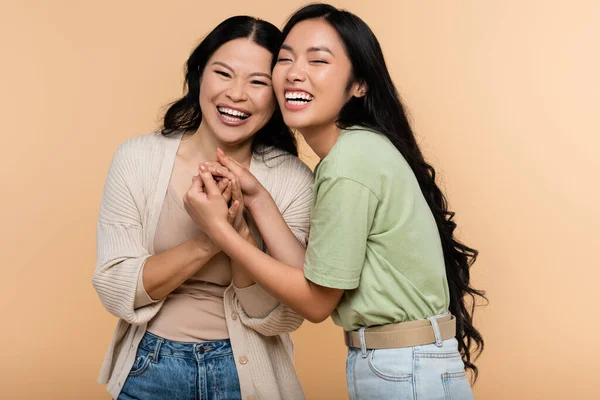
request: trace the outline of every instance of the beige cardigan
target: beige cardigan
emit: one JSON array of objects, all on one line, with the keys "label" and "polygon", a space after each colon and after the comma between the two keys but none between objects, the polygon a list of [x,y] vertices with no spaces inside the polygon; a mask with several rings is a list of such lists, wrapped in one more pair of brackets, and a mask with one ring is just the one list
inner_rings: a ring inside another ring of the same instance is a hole
[{"label": "beige cardigan", "polygon": [[[134,303],[139,275],[145,260],[153,254],[153,241],[158,220],[181,138],[181,134],[165,137],[158,132],[130,139],[121,145],[113,158],[106,181],[97,225],[97,265],[93,278],[93,285],[107,311],[120,318],[100,372],[99,383],[105,383],[110,394],[117,399],[134,361],[138,345],[145,332],[147,324],[157,313],[165,300],[134,309]],[[304,395],[293,365],[293,345],[288,334],[302,325],[303,318],[255,285],[238,293],[232,285],[226,290],[224,297],[225,313],[243,399],[286,400],[304,399]],[[270,193],[296,237],[306,246],[312,200],[313,173],[299,159],[279,150],[274,150],[264,156],[254,155],[250,169]]]}]

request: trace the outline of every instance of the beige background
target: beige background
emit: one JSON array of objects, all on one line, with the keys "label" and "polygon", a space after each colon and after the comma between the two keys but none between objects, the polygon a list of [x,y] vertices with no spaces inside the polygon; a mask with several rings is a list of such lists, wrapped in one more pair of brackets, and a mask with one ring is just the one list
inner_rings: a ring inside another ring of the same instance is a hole
[{"label": "beige background", "polygon": [[[427,156],[439,169],[465,240],[482,252],[472,276],[476,286],[487,290],[492,303],[478,314],[477,323],[486,338],[487,349],[480,360],[481,378],[474,390],[478,399],[599,399],[598,375],[600,351],[597,306],[598,302],[600,206],[598,188],[600,125],[594,113],[600,102],[600,3],[596,1],[345,1],[336,2],[363,17],[379,36],[393,76],[410,109]],[[102,307],[90,283],[95,261],[95,223],[105,175],[114,150],[121,141],[156,129],[161,107],[180,94],[182,65],[201,35],[233,13],[258,15],[282,27],[283,21],[302,1],[196,1],[99,1],[63,0],[45,1],[3,0],[0,6],[0,120],[2,124],[1,197],[0,398],[109,399],[103,387],[94,381],[116,322]],[[345,399],[344,350],[340,330],[329,321],[320,325],[305,324],[294,336],[297,350],[297,368],[310,399]]]}]

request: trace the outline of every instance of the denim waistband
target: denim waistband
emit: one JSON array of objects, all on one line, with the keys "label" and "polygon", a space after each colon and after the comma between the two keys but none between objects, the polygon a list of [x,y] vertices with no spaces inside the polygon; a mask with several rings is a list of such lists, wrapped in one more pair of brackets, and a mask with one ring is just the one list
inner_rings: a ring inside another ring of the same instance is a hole
[{"label": "denim waistband", "polygon": [[159,356],[167,356],[183,358],[188,358],[197,360],[231,355],[232,351],[231,344],[229,339],[215,341],[201,342],[181,342],[169,340],[150,333],[146,332],[138,346]]}]

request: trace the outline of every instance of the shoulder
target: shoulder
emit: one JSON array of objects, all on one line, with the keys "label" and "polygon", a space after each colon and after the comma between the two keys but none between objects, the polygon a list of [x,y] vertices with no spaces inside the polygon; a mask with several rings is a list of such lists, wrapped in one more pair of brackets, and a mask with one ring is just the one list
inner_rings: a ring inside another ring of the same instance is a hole
[{"label": "shoulder", "polygon": [[312,183],[313,179],[313,173],[309,167],[298,157],[287,152],[276,148],[263,148],[253,156],[253,162],[256,168],[262,170],[267,176],[276,177],[278,182],[303,182]]},{"label": "shoulder", "polygon": [[[380,132],[361,127],[352,127],[343,131],[335,146],[337,151],[338,164],[346,167],[357,166],[368,167],[378,163],[391,157],[396,157],[400,154],[395,147],[385,135]],[[374,160],[374,163],[369,162]]]},{"label": "shoulder", "polygon": [[161,165],[166,149],[175,144],[180,138],[182,134],[176,133],[166,136],[158,132],[151,133],[131,138],[120,144],[114,155],[112,162],[112,168],[118,168],[126,166],[130,169],[135,169],[139,168],[146,169],[150,169],[157,168]]},{"label": "shoulder", "polygon": [[379,171],[382,162],[390,156],[397,156],[399,153],[384,135],[375,131],[360,127],[351,127],[342,131],[340,136],[337,141],[328,154],[319,165],[316,175],[331,178],[347,178],[357,180],[362,183],[362,177],[366,177],[368,182],[369,176]]},{"label": "shoulder", "polygon": [[122,159],[137,159],[151,157],[154,153],[159,152],[168,146],[168,144],[174,140],[178,140],[181,135],[178,132],[168,136],[163,135],[161,132],[154,132],[147,134],[138,136],[131,138],[120,144],[116,152],[115,156]]},{"label": "shoulder", "polygon": [[131,138],[120,144],[113,156],[108,175],[108,180],[120,180],[131,183],[134,182],[145,181],[157,176],[163,161],[165,152],[170,143],[175,144],[173,141],[178,139],[180,135],[165,136],[158,132],[151,133]]},{"label": "shoulder", "polygon": [[343,131],[335,145],[319,166],[316,172],[318,183],[326,181],[349,180],[367,188],[379,197],[383,186],[390,184],[398,175],[410,172],[409,168],[400,152],[384,134],[376,131],[361,127],[353,127]]}]

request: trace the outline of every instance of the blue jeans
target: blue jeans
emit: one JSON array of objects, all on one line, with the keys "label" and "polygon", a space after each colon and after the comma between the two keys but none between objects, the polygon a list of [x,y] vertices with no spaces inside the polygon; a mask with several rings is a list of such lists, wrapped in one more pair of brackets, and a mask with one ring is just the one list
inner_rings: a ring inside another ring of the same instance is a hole
[{"label": "blue jeans", "polygon": [[118,398],[120,400],[241,400],[239,380],[230,342],[226,340],[210,342],[190,343],[171,341],[146,332],[139,345],[134,364]]},{"label": "blue jeans", "polygon": [[403,348],[391,349],[363,350],[350,347],[347,362],[347,381],[350,400],[384,399],[395,400],[473,400],[472,390],[464,369],[464,364],[458,351],[458,343],[455,338],[443,340],[441,348],[434,344]]}]

